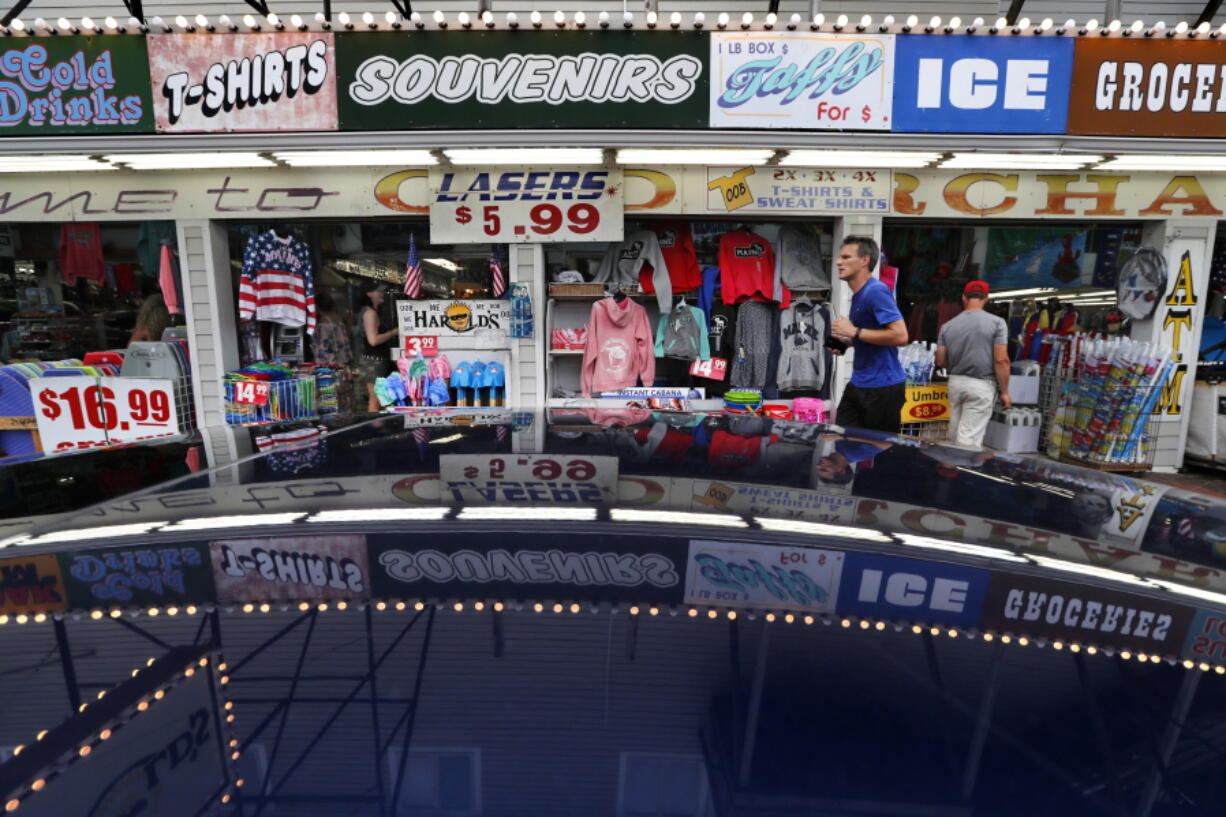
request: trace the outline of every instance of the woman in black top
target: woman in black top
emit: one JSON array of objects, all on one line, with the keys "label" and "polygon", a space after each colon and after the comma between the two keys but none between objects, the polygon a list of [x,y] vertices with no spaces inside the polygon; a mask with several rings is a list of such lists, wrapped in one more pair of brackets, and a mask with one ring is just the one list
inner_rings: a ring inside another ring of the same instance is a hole
[{"label": "woman in black top", "polygon": [[367,396],[368,409],[371,413],[380,411],[380,405],[374,391],[375,379],[388,376],[393,367],[390,353],[393,347],[393,341],[399,334],[398,328],[385,329],[379,312],[389,288],[387,284],[379,282],[364,292],[370,302],[359,311],[355,362],[360,382],[364,384]]}]

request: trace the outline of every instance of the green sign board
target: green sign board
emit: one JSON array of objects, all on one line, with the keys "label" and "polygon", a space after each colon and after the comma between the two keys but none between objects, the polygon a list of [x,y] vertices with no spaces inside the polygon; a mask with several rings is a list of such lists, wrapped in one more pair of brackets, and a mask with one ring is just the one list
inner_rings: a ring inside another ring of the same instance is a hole
[{"label": "green sign board", "polygon": [[84,609],[145,606],[164,608],[169,606],[211,602],[216,598],[208,547],[195,542],[157,546],[98,549],[59,554],[60,565],[71,608]]},{"label": "green sign board", "polygon": [[335,36],[340,129],[346,130],[569,128],[706,128],[708,104],[708,40],[704,32],[678,32],[503,30],[499,31],[342,33]]},{"label": "green sign board", "polygon": [[5,39],[0,55],[0,135],[67,135],[103,133],[153,132],[153,116],[147,50],[144,36],[100,35]]}]

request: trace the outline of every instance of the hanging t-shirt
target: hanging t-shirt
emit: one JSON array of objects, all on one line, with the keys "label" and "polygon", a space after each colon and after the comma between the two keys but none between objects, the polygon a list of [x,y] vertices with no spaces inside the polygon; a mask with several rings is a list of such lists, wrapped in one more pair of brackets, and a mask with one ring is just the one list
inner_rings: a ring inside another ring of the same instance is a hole
[{"label": "hanging t-shirt", "polygon": [[135,281],[134,268],[132,264],[125,263],[112,265],[112,271],[114,276],[116,289],[119,293],[129,293],[137,291]]},{"label": "hanging t-shirt", "polygon": [[[673,292],[690,292],[700,288],[702,281],[698,260],[689,224],[685,222],[675,221],[650,224],[650,229],[657,234],[660,249],[667,266]],[[654,292],[650,279],[640,273],[640,280],[646,292]]]},{"label": "hanging t-shirt", "polygon": [[742,228],[722,235],[719,244],[719,264],[721,272],[721,297],[725,303],[740,303],[752,300],[780,303],[784,308],[790,304],[790,293],[775,277],[775,259],[772,247],[766,239]]},{"label": "hanging t-shirt", "polygon": [[158,282],[168,311],[172,314],[183,314],[182,286],[179,269],[177,253],[167,244],[161,246],[160,256]]},{"label": "hanging t-shirt", "polygon": [[137,255],[142,274],[146,280],[152,280],[158,277],[161,246],[167,243],[174,247],[177,241],[176,232],[176,223],[172,221],[142,221],[138,234],[137,247]]},{"label": "hanging t-shirt", "polygon": [[58,259],[62,283],[72,285],[80,278],[91,280],[101,286],[106,283],[106,267],[103,257],[100,230],[98,223],[66,223],[61,226]]},{"label": "hanging t-shirt", "polygon": [[775,249],[777,279],[790,290],[826,290],[830,288],[830,275],[822,256],[820,238],[812,228],[794,224],[784,224],[780,230]]}]

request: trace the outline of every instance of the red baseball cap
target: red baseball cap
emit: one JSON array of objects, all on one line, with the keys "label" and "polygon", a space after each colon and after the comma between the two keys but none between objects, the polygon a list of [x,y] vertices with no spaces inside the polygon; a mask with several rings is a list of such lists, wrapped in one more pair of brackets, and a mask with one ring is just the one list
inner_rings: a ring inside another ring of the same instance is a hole
[{"label": "red baseball cap", "polygon": [[965,285],[963,293],[965,295],[976,294],[989,295],[990,289],[988,284],[981,280],[972,280]]}]

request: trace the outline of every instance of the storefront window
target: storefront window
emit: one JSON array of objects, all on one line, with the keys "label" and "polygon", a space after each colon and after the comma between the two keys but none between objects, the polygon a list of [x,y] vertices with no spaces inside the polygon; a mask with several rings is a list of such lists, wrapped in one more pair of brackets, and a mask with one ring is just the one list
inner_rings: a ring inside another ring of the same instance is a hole
[{"label": "storefront window", "polygon": [[[455,303],[495,298],[495,284],[491,258],[505,264],[505,249],[489,244],[441,245],[429,243],[429,226],[423,221],[325,222],[233,224],[229,227],[230,259],[240,327],[240,357],[244,368],[272,362],[298,374],[326,369],[327,384],[317,414],[347,414],[425,401],[423,382],[443,381],[432,396],[432,405],[470,404],[479,400],[493,401],[487,389],[478,396],[450,376],[450,368],[469,361],[463,341],[450,338],[422,351],[424,371],[433,362],[435,372],[410,373],[410,366],[398,366],[408,336],[439,340],[445,329],[407,325],[399,304],[406,301]],[[406,274],[411,261],[420,272],[416,298],[405,294]],[[372,308],[375,343],[368,338],[364,312]],[[506,351],[488,356],[505,372]],[[379,380],[384,381],[377,396],[374,389]]]},{"label": "storefront window", "polygon": [[1120,269],[1141,246],[1141,225],[1128,223],[1090,224],[1076,222],[979,226],[940,224],[887,224],[882,238],[888,265],[898,269],[897,297],[912,341],[936,342],[940,327],[960,312],[962,289],[969,280],[984,280],[993,292],[987,308],[1010,322],[1011,355],[1015,358],[1033,356],[1023,345],[1037,330],[1071,334],[1078,331],[1126,335],[1127,323],[1116,309],[1116,285]]},{"label": "storefront window", "polygon": [[[767,222],[691,220],[626,221],[624,242],[546,244],[546,277],[549,284],[549,378],[552,399],[564,400],[637,385],[703,389],[709,398],[737,389],[758,389],[768,397],[830,396],[830,353],[822,347],[832,321],[829,306],[832,230],[829,222]],[[618,325],[617,309],[608,313],[597,303],[624,295],[646,313],[642,333]],[[791,369],[790,347],[804,347],[807,369]],[[644,343],[651,361],[631,359]]]},{"label": "storefront window", "polygon": [[[173,222],[117,223],[16,224],[0,225],[0,322],[4,323],[1,356],[6,363],[77,361],[114,350],[123,350],[133,341],[161,341],[167,328],[184,324],[174,251],[175,231]],[[172,264],[166,277],[161,276],[161,250],[164,243],[171,252]],[[119,355],[106,361],[121,364]],[[168,299],[163,284],[172,287]]]}]

